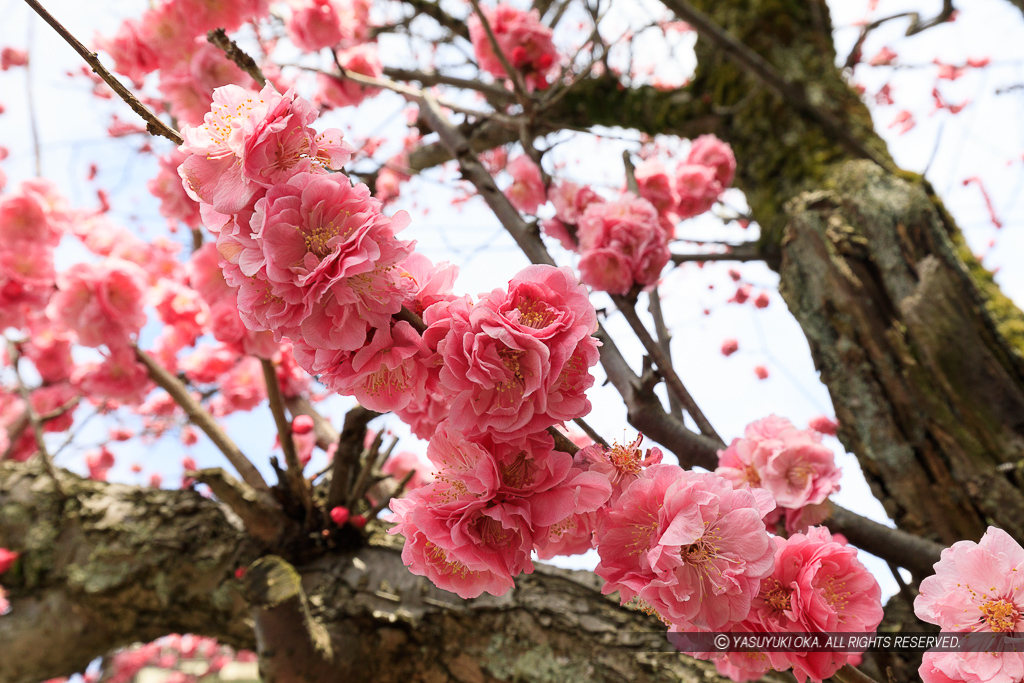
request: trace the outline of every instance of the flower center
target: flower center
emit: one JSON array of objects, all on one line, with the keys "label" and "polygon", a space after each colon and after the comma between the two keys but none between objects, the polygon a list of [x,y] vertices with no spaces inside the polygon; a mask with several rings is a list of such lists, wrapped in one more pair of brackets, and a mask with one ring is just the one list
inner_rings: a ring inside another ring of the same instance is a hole
[{"label": "flower center", "polygon": [[367,394],[372,396],[387,395],[404,392],[410,385],[405,366],[400,366],[393,370],[382,365],[378,370],[369,374],[364,382],[364,388]]},{"label": "flower center", "polygon": [[742,469],[744,481],[754,488],[761,488],[761,479],[757,469],[751,464],[749,465],[745,465]]},{"label": "flower center", "polygon": [[815,471],[812,466],[802,461],[799,461],[787,471],[787,481],[790,486],[796,488],[803,488],[806,484],[808,479],[812,477]]},{"label": "flower center", "polygon": [[837,581],[835,576],[829,576],[820,586],[823,596],[830,606],[838,613],[843,612],[848,604],[851,595],[850,591],[845,590],[845,581]]},{"label": "flower center", "polygon": [[470,570],[462,563],[456,560],[449,560],[447,552],[443,549],[428,541],[425,547],[428,560],[445,575],[452,574],[457,574],[464,578],[468,575],[475,575],[478,573]]},{"label": "flower center", "polygon": [[536,329],[542,329],[552,323],[555,318],[554,312],[543,302],[531,299],[523,299],[516,307],[520,315],[519,320],[520,324]]},{"label": "flower center", "polygon": [[[335,250],[335,238],[340,237],[342,242],[352,233],[354,225],[344,226],[344,232],[336,226],[334,220],[323,223],[317,222],[305,229],[296,225],[296,230],[301,232],[307,252],[313,254],[322,259]],[[348,217],[350,213],[346,211],[343,216]]]},{"label": "flower center", "polygon": [[492,546],[502,546],[506,545],[511,541],[512,535],[509,531],[504,528],[500,522],[490,517],[485,516],[481,516],[478,528],[481,540],[486,544]]},{"label": "flower center", "polygon": [[684,562],[690,565],[698,566],[703,565],[717,557],[717,552],[718,548],[713,544],[712,539],[705,535],[693,543],[680,548],[680,555]]},{"label": "flower center", "polygon": [[531,484],[533,480],[530,463],[533,461],[525,451],[521,451],[513,462],[501,465],[501,477],[504,484],[512,488],[522,488]]},{"label": "flower center", "polygon": [[993,632],[1005,632],[1014,630],[1020,618],[1020,614],[1017,608],[1013,603],[1003,599],[997,600],[990,600],[979,606],[984,619]]},{"label": "flower center", "polygon": [[617,443],[605,452],[605,456],[608,460],[618,471],[620,477],[624,475],[637,475],[641,472],[642,462],[641,453],[638,447],[643,436],[639,436],[635,441],[627,445],[619,445]]},{"label": "flower center", "polygon": [[769,579],[768,583],[771,587],[763,596],[764,601],[772,608],[781,611],[787,611],[791,609],[791,591],[783,586],[780,582],[775,579]]}]

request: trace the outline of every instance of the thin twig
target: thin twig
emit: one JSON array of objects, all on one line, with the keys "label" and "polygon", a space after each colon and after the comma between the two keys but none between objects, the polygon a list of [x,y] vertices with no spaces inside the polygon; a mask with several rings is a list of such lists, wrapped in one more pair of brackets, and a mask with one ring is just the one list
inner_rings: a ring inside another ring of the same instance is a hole
[{"label": "thin twig", "polygon": [[733,245],[724,245],[728,250],[724,252],[709,252],[686,254],[671,254],[671,260],[676,264],[688,262],[723,261],[731,261],[744,262],[760,260],[764,260],[765,256],[761,251],[759,244],[755,242],[750,242]]},{"label": "thin twig", "polygon": [[609,448],[610,446],[608,442],[599,434],[585,421],[581,418],[574,418],[573,422],[583,430],[585,434],[591,438],[591,439],[605,448]]},{"label": "thin twig", "polygon": [[372,507],[366,517],[369,520],[375,519],[380,512],[389,505],[390,501],[395,498],[400,498],[409,482],[416,473],[415,469],[410,469],[398,484],[397,488],[391,495],[381,499]]},{"label": "thin twig", "polygon": [[226,57],[244,71],[258,83],[261,88],[266,84],[267,80],[259,66],[253,58],[246,53],[232,40],[227,35],[225,29],[217,28],[207,32],[207,41],[224,52]]},{"label": "thin twig", "polygon": [[142,118],[147,122],[147,130],[150,134],[164,137],[179,145],[183,143],[183,139],[180,133],[163,122],[149,109],[136,98],[124,85],[105,68],[99,60],[96,53],[92,52],[76,38],[59,22],[36,0],[24,0],[28,5],[41,17],[89,64],[93,71],[103,80]]},{"label": "thin twig", "polygon": [[613,301],[626,318],[634,332],[657,367],[659,372],[663,378],[670,394],[674,394],[682,405],[691,416],[702,434],[719,442],[722,440],[702,412],[678,376],[661,346],[657,344],[639,318],[635,309],[635,301],[619,295],[612,295]]},{"label": "thin twig", "polygon": [[746,45],[729,34],[703,13],[697,10],[686,0],[662,0],[663,4],[696,29],[700,35],[706,38],[738,64],[756,77],[805,116],[816,122],[823,131],[854,155],[871,160],[883,168],[892,169],[893,163],[883,155],[867,147],[852,132],[849,127],[837,119],[832,113],[812,104],[803,86],[787,79],[775,67]]},{"label": "thin twig", "polygon": [[301,503],[306,512],[307,520],[312,517],[312,496],[309,485],[303,474],[303,469],[296,452],[291,426],[285,414],[285,407],[276,369],[272,360],[260,359],[270,407],[277,429],[286,464],[286,472],[287,486],[294,498]]},{"label": "thin twig", "polygon": [[53,481],[57,493],[62,497],[66,497],[51,456],[47,448],[40,420],[32,405],[29,391],[20,374],[19,368],[20,350],[14,342],[8,339],[7,344],[9,362],[14,371],[19,394],[24,404],[24,408],[28,421],[31,426],[38,450],[48,474]]},{"label": "thin twig", "polygon": [[169,372],[145,351],[135,347],[136,356],[147,368],[150,378],[167,392],[184,411],[191,421],[203,431],[226,457],[242,478],[250,486],[262,492],[270,489],[262,476],[215,420],[190,393],[188,389],[179,379]]},{"label": "thin twig", "polygon": [[623,162],[625,169],[625,173],[627,185],[627,189],[634,194],[639,195],[639,189],[638,182],[635,176],[635,167],[632,161],[630,153],[628,150],[623,150],[622,155]]},{"label": "thin twig", "polygon": [[[661,303],[660,295],[657,286],[649,292],[649,302],[648,309],[654,321],[656,340],[663,350],[669,363],[671,364],[671,336],[665,323]],[[669,391],[670,412],[682,421],[683,418],[682,407],[678,399],[673,393]]]},{"label": "thin twig", "polygon": [[929,20],[921,21],[921,16],[919,12],[903,12],[878,19],[863,26],[853,48],[850,52],[844,64],[845,68],[853,68],[861,59],[861,49],[870,32],[878,28],[885,23],[897,19],[910,17],[911,21],[905,34],[909,37],[949,20],[954,11],[952,0],[944,0],[943,8],[937,16]]},{"label": "thin twig", "polygon": [[574,455],[581,449],[565,435],[554,427],[548,427],[546,431],[551,435],[554,441],[554,449],[572,455]]},{"label": "thin twig", "polygon": [[26,88],[26,96],[33,150],[36,177],[42,177],[42,171],[41,150],[38,129],[38,125],[32,79],[32,68],[35,58],[33,54],[34,38],[35,32],[33,18],[30,14],[28,21],[27,34],[27,50],[29,54],[28,61],[25,68]]},{"label": "thin twig", "polygon": [[496,85],[475,80],[450,76],[436,72],[429,72],[391,67],[383,67],[383,73],[394,81],[418,81],[424,86],[445,85],[477,91],[490,98],[492,97],[506,102],[514,100],[514,95],[507,90]]},{"label": "thin twig", "polygon": [[349,510],[353,510],[355,506],[361,499],[375,465],[383,439],[383,430],[379,430],[369,448],[365,449],[362,454],[361,461],[361,466],[355,481],[348,492],[346,499],[346,506]]},{"label": "thin twig", "polygon": [[539,232],[535,226],[531,229],[501,191],[497,187],[492,177],[473,152],[466,138],[448,122],[435,99],[425,92],[419,101],[421,113],[427,123],[439,136],[442,142],[449,152],[459,163],[463,177],[472,183],[499,220],[531,261],[537,264],[556,265],[539,238]]}]

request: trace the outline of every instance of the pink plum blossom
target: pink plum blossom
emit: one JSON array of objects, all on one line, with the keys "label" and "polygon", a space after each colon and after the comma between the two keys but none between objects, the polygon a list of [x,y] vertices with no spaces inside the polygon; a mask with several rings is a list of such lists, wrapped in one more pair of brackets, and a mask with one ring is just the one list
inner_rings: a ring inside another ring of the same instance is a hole
[{"label": "pink plum blossom", "polygon": [[702,135],[692,141],[687,161],[688,164],[702,165],[714,169],[715,177],[722,189],[729,187],[734,179],[736,167],[736,160],[730,146],[713,135]]},{"label": "pink plum blossom", "polygon": [[147,319],[143,309],[143,299],[146,289],[146,273],[134,264],[116,259],[108,259],[98,264],[78,263],[59,274],[57,280],[58,291],[53,295],[47,308],[47,315],[53,320],[76,332],[80,343],[87,346],[99,346],[104,343],[111,348],[127,344],[131,336],[137,334]]},{"label": "pink plum blossom", "polygon": [[681,219],[688,219],[706,212],[713,206],[723,189],[716,176],[715,168],[699,164],[683,163],[676,169],[676,189],[678,200],[676,211]]},{"label": "pink plum blossom", "polygon": [[774,415],[747,425],[744,438],[734,440],[727,449],[719,451],[719,466],[715,471],[738,486],[746,485],[765,488],[774,496],[779,507],[789,510],[798,510],[805,506],[822,504],[829,495],[838,490],[841,470],[836,466],[833,451],[821,444],[821,436],[817,432],[796,429],[789,421]]},{"label": "pink plum blossom", "polygon": [[505,194],[516,209],[529,214],[535,214],[539,206],[546,202],[546,190],[542,178],[540,169],[527,155],[521,155],[516,157],[507,164],[506,169],[513,179],[512,185],[505,190]]},{"label": "pink plum blossom", "polygon": [[[759,593],[752,603],[750,612],[744,623],[750,630],[770,633],[787,632],[873,632],[882,620],[881,590],[873,575],[859,562],[855,548],[834,541],[828,529],[814,526],[805,534],[795,533],[787,539],[775,536],[775,568],[772,574],[762,580]],[[840,652],[772,652],[767,655],[776,670],[783,671],[791,667],[797,679],[801,683],[810,678],[818,683],[831,676],[848,661],[850,655]]]},{"label": "pink plum blossom", "polygon": [[677,206],[678,200],[672,177],[665,168],[663,163],[656,159],[646,159],[636,166],[634,173],[641,197],[649,201],[660,212],[673,212]]},{"label": "pink plum blossom", "polygon": [[627,195],[615,202],[598,202],[590,204],[579,219],[577,236],[582,256],[579,265],[582,282],[596,289],[614,294],[625,295],[636,285],[647,287],[657,283],[662,270],[669,260],[668,236],[659,220],[658,211],[647,200]]},{"label": "pink plum blossom", "polygon": [[268,84],[259,94],[234,85],[227,85],[214,90],[212,108],[205,116],[202,126],[182,126],[184,142],[180,149],[190,154],[179,169],[186,190],[193,199],[210,205],[213,210],[222,214],[231,214],[246,208],[264,188],[276,187],[297,173],[324,168],[339,168],[350,159],[351,149],[342,139],[340,131],[332,129],[319,134],[308,126],[316,117],[316,112],[306,101],[289,94],[281,96]]},{"label": "pink plum blossom", "polygon": [[[938,625],[945,632],[990,632],[1019,634],[1024,631],[1024,548],[1001,528],[989,527],[979,542],[961,541],[942,551],[940,560],[935,566],[935,575],[923,579],[914,606],[915,614],[924,621]],[[920,672],[925,681],[945,680],[970,681],[999,681],[1008,683],[1019,679],[1024,671],[1024,657],[1018,652],[993,653],[949,653],[957,656],[933,655],[925,661]]]},{"label": "pink plum blossom", "polygon": [[404,409],[411,401],[422,401],[426,390],[427,372],[421,338],[408,322],[401,321],[389,326],[374,328],[367,343],[357,351],[353,352],[329,378],[321,378],[328,387],[346,395],[354,396],[362,406],[380,412]]},{"label": "pink plum blossom", "polygon": [[623,604],[638,596],[665,620],[679,626],[713,630],[745,618],[762,580],[774,570],[774,549],[761,518],[775,507],[768,492],[756,489],[734,489],[728,481],[714,474],[685,471],[675,465],[654,465],[630,485],[602,517],[597,528],[598,549],[601,559],[595,572],[606,580],[602,593],[620,592]]},{"label": "pink plum blossom", "polygon": [[[317,74],[318,93],[315,99],[318,103],[332,107],[346,107],[359,105],[365,98],[375,96],[381,89],[359,83],[347,78],[338,78],[325,74]],[[383,70],[376,45],[364,44],[337,52],[338,61],[346,71],[374,78],[380,78]]]},{"label": "pink plum blossom", "polygon": [[596,316],[585,291],[570,269],[541,265],[526,268],[510,281],[508,291],[494,290],[472,306],[458,300],[445,304],[442,315],[428,327],[425,339],[439,339],[435,346],[442,359],[439,383],[451,401],[451,420],[454,426],[470,435],[489,431],[509,440],[585,414],[591,409],[584,392],[594,381],[588,370],[598,359],[596,340],[589,335],[596,329]]},{"label": "pink plum blossom", "polygon": [[310,0],[294,11],[287,27],[289,36],[294,44],[304,51],[315,52],[327,47],[337,45],[343,38],[340,16],[337,5],[333,0]]},{"label": "pink plum blossom", "polygon": [[369,0],[301,0],[287,25],[289,36],[298,47],[305,51],[316,52],[325,47],[345,47],[367,40],[369,29]]},{"label": "pink plum blossom", "polygon": [[[558,54],[552,40],[552,30],[541,23],[539,14],[535,9],[525,12],[503,3],[493,7],[482,7],[483,12],[493,32],[498,46],[513,68],[523,75],[528,90],[546,90],[550,84],[550,78],[556,74],[558,69]],[[469,17],[468,24],[471,42],[481,69],[500,79],[509,77],[479,17],[474,13]]]},{"label": "pink plum blossom", "polygon": [[188,156],[179,150],[175,150],[159,158],[159,174],[148,182],[147,187],[151,193],[160,201],[159,211],[168,221],[169,226],[174,226],[178,220],[191,228],[199,228],[202,224],[198,203],[184,190],[177,169]]},{"label": "pink plum blossom", "polygon": [[134,19],[126,19],[120,26],[118,30],[112,38],[106,38],[98,37],[96,41],[98,47],[108,53],[114,60],[114,70],[126,76],[134,82],[140,84],[145,76],[159,68],[159,57],[154,49],[145,39],[141,23]]},{"label": "pink plum blossom", "polygon": [[397,266],[412,250],[412,243],[397,240],[394,235],[408,224],[408,215],[401,211],[390,219],[380,213],[380,204],[364,185],[352,186],[344,176],[302,173],[271,189],[257,204],[252,221],[254,232],[237,255],[238,271],[227,271],[241,287],[239,295],[240,310],[249,329],[266,329],[321,349],[356,350],[362,346],[369,326],[384,327],[390,324],[390,317],[400,310],[408,283],[401,280]]}]

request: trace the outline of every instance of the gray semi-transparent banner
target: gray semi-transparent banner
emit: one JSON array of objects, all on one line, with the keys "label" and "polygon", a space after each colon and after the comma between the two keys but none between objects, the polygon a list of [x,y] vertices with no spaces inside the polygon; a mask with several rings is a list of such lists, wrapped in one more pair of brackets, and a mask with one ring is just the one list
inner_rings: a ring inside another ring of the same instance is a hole
[{"label": "gray semi-transparent banner", "polygon": [[937,633],[915,632],[888,633],[830,632],[790,633],[713,632],[671,632],[667,634],[669,643],[674,650],[687,653],[744,652],[836,652],[853,654],[867,652],[1024,652],[1024,633],[996,633],[990,632],[968,633]]}]

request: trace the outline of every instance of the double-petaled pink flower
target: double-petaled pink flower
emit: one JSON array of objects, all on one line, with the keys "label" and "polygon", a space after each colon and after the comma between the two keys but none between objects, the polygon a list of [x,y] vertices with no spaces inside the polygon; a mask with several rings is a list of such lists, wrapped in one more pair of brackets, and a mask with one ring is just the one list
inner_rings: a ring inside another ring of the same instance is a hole
[{"label": "double-petaled pink flower", "polygon": [[582,281],[596,289],[614,294],[626,295],[635,285],[647,287],[656,283],[670,258],[668,243],[669,236],[660,220],[657,210],[648,200],[627,195],[614,202],[595,202],[590,204],[580,217],[577,227],[577,237],[582,255],[579,265]]},{"label": "double-petaled pink flower", "polygon": [[[921,581],[920,592],[914,603],[915,614],[924,621],[938,625],[945,632],[995,632],[1020,637],[1024,630],[1024,548],[1004,531],[990,526],[979,542],[961,541],[942,551],[940,560],[935,566],[935,574]],[[1024,678],[1024,656],[1018,651],[998,652],[966,652],[926,653],[919,672],[925,683],[945,683],[949,681],[1013,683]]]},{"label": "double-petaled pink flower", "polygon": [[[343,142],[341,132],[332,128],[319,134],[309,126],[316,117],[316,112],[308,102],[291,94],[281,95],[269,84],[259,94],[234,85],[227,85],[214,90],[212,108],[205,116],[205,122],[198,127],[182,126],[184,142],[180,150],[190,153],[179,169],[186,190],[193,199],[209,205],[215,212],[226,215],[242,211],[264,190],[285,182],[295,174],[325,168],[340,168],[351,156],[351,148]],[[216,227],[207,220],[207,226],[216,231]]]},{"label": "double-petaled pink flower", "polygon": [[597,341],[590,334],[596,330],[596,316],[584,288],[569,269],[540,265],[526,268],[510,281],[508,291],[494,290],[472,306],[460,299],[444,305],[426,332],[425,341],[441,355],[440,386],[451,402],[451,423],[468,435],[492,432],[497,438],[512,439],[588,413],[591,406],[584,393],[594,381],[588,370],[598,360]]},{"label": "double-petaled pink flower", "polygon": [[146,290],[146,273],[134,264],[117,259],[107,259],[99,264],[78,263],[59,274],[57,280],[58,291],[51,297],[47,310],[48,317],[77,333],[79,342],[86,346],[98,346],[105,344],[111,348],[125,346],[133,335],[137,334],[146,321],[143,300]]},{"label": "double-petaled pink flower", "polygon": [[[492,8],[481,8],[495,37],[495,41],[510,65],[521,73],[529,90],[545,90],[550,84],[550,78],[558,72],[558,54],[552,39],[553,31],[541,23],[537,10],[523,11],[506,4],[499,4]],[[481,69],[500,79],[508,78],[508,74],[491,41],[479,17],[473,13],[467,22],[474,51]]]},{"label": "double-petaled pink flower", "polygon": [[748,425],[743,438],[734,439],[728,448],[719,451],[719,466],[715,472],[739,486],[748,485],[767,489],[775,497],[778,507],[786,512],[787,527],[791,532],[806,529],[808,524],[819,523],[823,517],[821,506],[830,494],[838,490],[841,472],[835,463],[834,452],[821,444],[821,435],[813,430],[797,430],[790,421],[773,415]]},{"label": "double-petaled pink flower", "polygon": [[607,581],[602,589],[605,594],[619,590],[624,603],[636,597],[651,606],[665,621],[684,627],[715,630],[746,617],[763,578],[770,574],[774,566],[774,549],[761,518],[775,506],[767,492],[755,489],[734,489],[728,481],[714,474],[685,471],[675,465],[655,465],[633,482],[602,517],[597,528],[598,552],[602,558],[595,572]]}]

